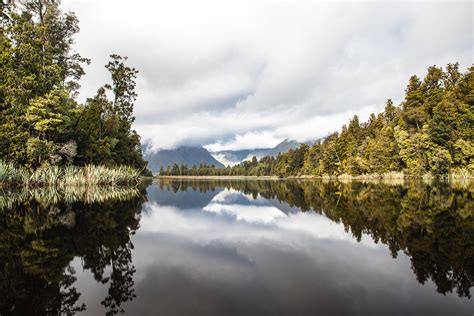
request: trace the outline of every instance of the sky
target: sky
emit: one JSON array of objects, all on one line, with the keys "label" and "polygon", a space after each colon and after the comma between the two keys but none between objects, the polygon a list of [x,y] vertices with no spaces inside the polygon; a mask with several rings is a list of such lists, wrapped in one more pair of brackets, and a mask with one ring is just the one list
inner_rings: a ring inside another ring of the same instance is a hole
[{"label": "sky", "polygon": [[372,112],[381,112],[388,97],[397,104],[402,100],[409,77],[414,74],[422,77],[430,65],[444,66],[451,62],[459,62],[462,72],[466,70],[473,62],[473,5],[471,1],[420,2],[350,1],[182,1],[62,0],[62,8],[76,12],[81,30],[76,37],[75,50],[92,60],[81,82],[80,101],[93,96],[99,87],[110,80],[105,65],[113,52],[128,57],[128,63],[139,71],[137,82],[136,120],[134,127],[152,150],[171,149],[181,145],[204,146],[211,150],[246,149],[272,147],[287,138],[299,141],[308,141],[324,137],[337,130],[355,114],[365,121]]}]

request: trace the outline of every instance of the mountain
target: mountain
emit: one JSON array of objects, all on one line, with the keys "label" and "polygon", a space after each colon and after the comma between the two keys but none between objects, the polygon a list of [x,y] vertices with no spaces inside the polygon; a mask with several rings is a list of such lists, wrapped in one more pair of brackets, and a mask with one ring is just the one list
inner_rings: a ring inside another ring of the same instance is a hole
[{"label": "mountain", "polygon": [[214,158],[205,148],[201,147],[180,146],[178,148],[170,150],[160,150],[156,152],[149,152],[144,154],[144,159],[148,161],[148,167],[154,174],[159,172],[160,166],[165,168],[168,166],[172,167],[174,163],[179,165],[183,164],[190,167],[194,165],[198,166],[201,164],[214,165],[219,168],[225,167],[224,165]]},{"label": "mountain", "polygon": [[285,139],[284,141],[280,143],[276,146],[265,152],[264,156],[276,156],[281,153],[284,153],[292,149],[298,148],[302,143],[293,140]]},{"label": "mountain", "polygon": [[254,156],[261,158],[265,156],[276,156],[280,153],[284,153],[291,149],[295,149],[302,144],[293,140],[286,139],[280,143],[276,146],[272,148],[259,148],[255,149],[235,150],[228,150],[211,152],[210,154],[217,160],[226,166],[229,165],[233,166],[242,162],[250,159]]}]

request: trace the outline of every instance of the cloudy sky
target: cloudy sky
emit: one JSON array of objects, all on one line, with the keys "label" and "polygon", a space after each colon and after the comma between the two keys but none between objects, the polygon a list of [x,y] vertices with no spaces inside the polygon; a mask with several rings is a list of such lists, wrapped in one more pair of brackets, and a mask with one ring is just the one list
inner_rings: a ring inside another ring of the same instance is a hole
[{"label": "cloudy sky", "polygon": [[337,129],[356,113],[365,120],[370,113],[382,110],[387,97],[398,103],[401,99],[409,76],[413,74],[423,76],[427,67],[434,64],[441,66],[458,60],[463,71],[473,62],[473,6],[471,1],[419,2],[348,1],[334,2],[306,1],[179,1],[63,0],[62,8],[76,12],[80,22],[81,31],[77,36],[76,51],[93,60],[82,80],[81,100],[93,95],[99,86],[109,80],[104,66],[111,52],[129,56],[129,64],[139,70],[135,127],[144,141],[153,144],[153,148],[172,148],[179,145],[205,145],[212,150],[270,147],[287,138],[304,141],[322,137]]}]

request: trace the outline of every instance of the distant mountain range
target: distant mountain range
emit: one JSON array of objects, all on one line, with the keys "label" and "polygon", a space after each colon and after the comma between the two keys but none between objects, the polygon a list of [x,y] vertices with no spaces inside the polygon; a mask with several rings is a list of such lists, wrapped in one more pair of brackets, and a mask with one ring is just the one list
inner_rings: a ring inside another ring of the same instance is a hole
[{"label": "distant mountain range", "polygon": [[158,173],[161,167],[166,168],[168,166],[172,167],[175,163],[179,165],[183,164],[189,166],[204,164],[213,165],[218,168],[222,168],[228,165],[232,166],[240,163],[246,160],[250,160],[254,156],[261,158],[265,156],[276,156],[280,153],[284,153],[291,149],[299,147],[301,143],[291,140],[286,139],[275,147],[271,148],[264,148],[240,150],[230,150],[210,152],[206,149],[202,147],[181,146],[175,149],[167,150],[161,150],[154,152],[148,151],[143,147],[144,157],[148,162],[148,167],[154,174]]},{"label": "distant mountain range", "polygon": [[302,144],[293,140],[286,139],[280,143],[272,148],[263,148],[240,150],[233,150],[215,151],[210,153],[215,159],[219,161],[223,164],[232,166],[240,163],[246,160],[250,160],[255,156],[259,159],[266,156],[276,156],[280,153],[284,153],[292,149],[299,147]]},{"label": "distant mountain range", "polygon": [[204,164],[210,165],[214,165],[218,168],[224,167],[224,165],[215,159],[205,148],[201,147],[180,146],[178,148],[170,150],[160,150],[156,152],[145,152],[144,159],[148,161],[148,167],[154,174],[159,172],[160,168],[162,167],[166,168],[168,166],[172,167],[175,163],[179,165],[183,164],[189,166]]}]

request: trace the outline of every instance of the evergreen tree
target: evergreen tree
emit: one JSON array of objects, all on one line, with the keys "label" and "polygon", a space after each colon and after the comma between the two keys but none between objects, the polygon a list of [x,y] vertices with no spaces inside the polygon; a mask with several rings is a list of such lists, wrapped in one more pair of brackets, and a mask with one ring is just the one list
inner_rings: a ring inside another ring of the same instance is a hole
[{"label": "evergreen tree", "polygon": [[403,116],[406,123],[409,128],[413,128],[420,129],[422,125],[426,120],[427,116],[423,108],[424,96],[421,87],[421,82],[418,77],[414,75],[410,78],[409,82],[405,91],[405,99],[402,105],[403,111]]}]

